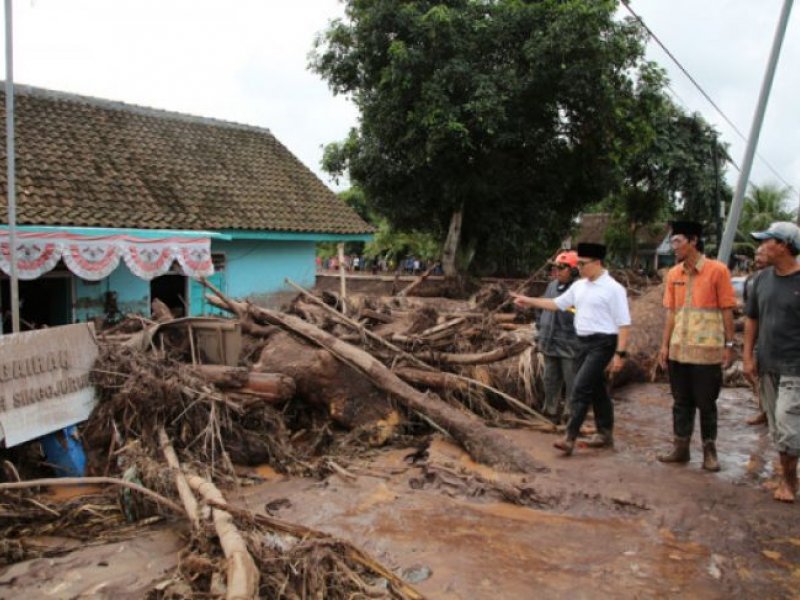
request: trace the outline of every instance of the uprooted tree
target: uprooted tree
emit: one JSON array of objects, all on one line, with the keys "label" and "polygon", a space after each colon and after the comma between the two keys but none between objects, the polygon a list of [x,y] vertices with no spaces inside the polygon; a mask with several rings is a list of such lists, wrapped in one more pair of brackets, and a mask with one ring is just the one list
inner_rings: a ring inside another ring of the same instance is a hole
[{"label": "uprooted tree", "polygon": [[333,174],[348,171],[375,209],[399,229],[429,231],[445,242],[442,266],[450,276],[474,259],[471,270],[517,272],[542,259],[567,231],[574,216],[584,206],[600,201],[624,184],[625,155],[637,138],[630,112],[640,110],[638,80],[658,81],[658,68],[644,59],[644,34],[635,22],[615,20],[616,0],[581,0],[532,2],[459,0],[375,1],[346,0],[346,19],[335,21],[317,40],[310,67],[328,81],[335,93],[350,94],[361,113],[360,124],[345,141],[328,146],[324,167]]}]

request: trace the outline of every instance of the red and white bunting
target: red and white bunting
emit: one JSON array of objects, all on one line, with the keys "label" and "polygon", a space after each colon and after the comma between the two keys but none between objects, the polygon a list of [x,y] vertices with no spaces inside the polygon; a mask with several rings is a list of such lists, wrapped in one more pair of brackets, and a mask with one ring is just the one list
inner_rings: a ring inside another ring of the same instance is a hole
[{"label": "red and white bunting", "polygon": [[[70,271],[82,279],[93,281],[105,278],[118,266],[121,258],[135,275],[146,280],[150,280],[169,271],[174,261],[178,261],[184,274],[193,277],[209,276],[214,272],[211,258],[209,238],[172,238],[150,239],[127,236],[86,236],[64,233],[17,233],[16,253],[18,277],[22,280],[34,279],[53,269],[61,258]],[[11,271],[8,232],[0,230],[0,270],[9,275]]]}]

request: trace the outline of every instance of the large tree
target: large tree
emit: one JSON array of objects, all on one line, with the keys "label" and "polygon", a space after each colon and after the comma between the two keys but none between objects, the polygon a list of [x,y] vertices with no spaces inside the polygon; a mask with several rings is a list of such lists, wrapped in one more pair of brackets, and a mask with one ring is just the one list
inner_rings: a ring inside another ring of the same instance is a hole
[{"label": "large tree", "polygon": [[529,252],[542,254],[555,247],[579,210],[619,189],[625,156],[636,135],[628,114],[637,100],[637,82],[656,76],[657,68],[643,60],[643,32],[632,22],[615,20],[616,0],[346,0],[346,19],[333,22],[318,39],[310,62],[313,69],[325,78],[336,93],[350,94],[361,112],[360,124],[346,140],[328,148],[325,166],[334,171],[349,170],[350,177],[361,186],[374,207],[398,228],[430,231],[448,241],[442,258],[447,274],[454,274],[457,247],[481,267]]}]

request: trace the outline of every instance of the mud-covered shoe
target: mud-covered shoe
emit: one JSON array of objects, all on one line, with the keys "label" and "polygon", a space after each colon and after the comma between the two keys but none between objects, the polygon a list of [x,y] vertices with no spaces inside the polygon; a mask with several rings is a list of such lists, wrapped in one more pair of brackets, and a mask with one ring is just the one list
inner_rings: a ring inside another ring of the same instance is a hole
[{"label": "mud-covered shoe", "polygon": [[613,435],[611,432],[600,432],[593,435],[587,440],[580,445],[590,448],[613,448],[614,444]]},{"label": "mud-covered shoe", "polygon": [[573,452],[575,444],[575,440],[567,438],[554,442],[553,446],[559,450],[562,451],[565,456],[570,456]]},{"label": "mud-covered shoe", "polygon": [[673,444],[673,448],[670,453],[657,456],[657,460],[666,463],[688,463],[690,459],[690,438],[679,438],[675,437]]},{"label": "mud-covered shoe", "polygon": [[707,440],[703,442],[703,461],[702,468],[708,471],[715,472],[721,471],[717,456],[715,444],[715,440]]}]

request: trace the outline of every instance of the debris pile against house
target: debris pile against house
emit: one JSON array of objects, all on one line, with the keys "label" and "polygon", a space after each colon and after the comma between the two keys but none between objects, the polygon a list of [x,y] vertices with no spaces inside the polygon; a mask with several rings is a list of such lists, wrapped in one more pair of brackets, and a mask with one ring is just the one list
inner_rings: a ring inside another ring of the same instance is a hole
[{"label": "debris pile against house", "polygon": [[[180,517],[189,539],[176,571],[151,591],[151,598],[183,598],[202,593],[230,597],[422,598],[409,584],[358,548],[324,533],[230,505],[230,493],[254,482],[241,472],[242,465],[268,465],[280,473],[321,478],[333,473],[347,478],[349,458],[390,443],[418,444],[435,432],[450,437],[477,461],[499,470],[531,475],[545,470],[534,457],[512,444],[499,428],[522,427],[555,433],[560,429],[539,413],[543,377],[528,315],[512,309],[502,284],[484,288],[470,303],[402,297],[315,295],[302,289],[283,312],[229,299],[209,285],[208,301],[231,314],[229,319],[172,318],[167,307],[156,307],[155,321],[133,316],[99,335],[102,350],[92,375],[100,396],[98,406],[80,430],[89,459],[89,481],[115,486],[64,504],[45,501],[24,481],[16,483],[18,466],[28,480],[24,456],[17,467],[6,464],[6,484],[0,484],[0,564],[69,551],[67,546],[42,543],[53,531],[78,543],[129,536],[138,528],[165,518]],[[636,328],[630,344],[633,367],[615,381],[652,380],[663,321],[660,285],[637,289],[631,299]],[[479,484],[504,499],[524,504],[538,498],[535,490],[483,481]]]}]

